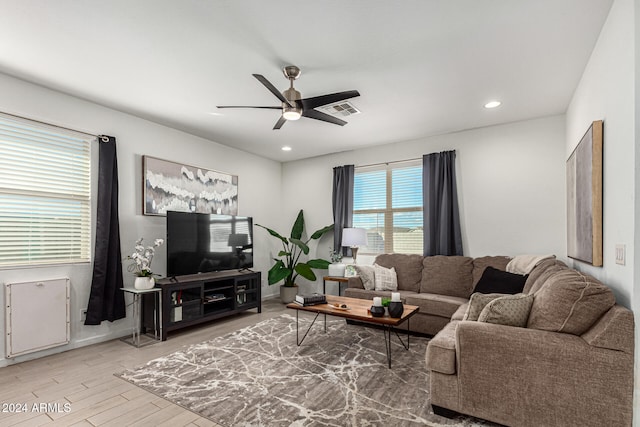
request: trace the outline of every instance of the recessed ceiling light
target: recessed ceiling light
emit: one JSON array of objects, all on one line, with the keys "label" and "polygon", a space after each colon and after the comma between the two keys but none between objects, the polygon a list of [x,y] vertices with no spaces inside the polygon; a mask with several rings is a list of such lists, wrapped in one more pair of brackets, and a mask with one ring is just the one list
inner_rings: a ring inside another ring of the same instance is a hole
[{"label": "recessed ceiling light", "polygon": [[485,108],[490,109],[495,108],[501,105],[501,102],[499,101],[490,101],[484,105]]},{"label": "recessed ceiling light", "polygon": [[283,151],[290,151],[293,149],[289,146],[284,146],[280,149]]}]

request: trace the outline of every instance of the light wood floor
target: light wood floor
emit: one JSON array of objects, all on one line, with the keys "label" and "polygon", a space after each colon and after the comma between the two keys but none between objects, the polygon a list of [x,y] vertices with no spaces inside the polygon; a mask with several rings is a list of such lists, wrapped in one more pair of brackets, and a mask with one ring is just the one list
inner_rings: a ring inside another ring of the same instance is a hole
[{"label": "light wood floor", "polygon": [[[255,309],[235,316],[169,334],[168,340],[139,348],[133,347],[119,340],[114,340],[6,367],[0,370],[0,411],[11,409],[10,404],[19,404],[22,408],[27,407],[27,413],[16,413],[0,412],[0,426],[130,426],[218,426],[212,422],[114,376],[118,372],[141,365],[150,360],[177,350],[184,346],[201,342],[279,315],[287,309],[278,299],[263,301],[262,313],[258,314]],[[51,413],[33,411],[35,403],[38,410],[40,404],[59,404]]]}]

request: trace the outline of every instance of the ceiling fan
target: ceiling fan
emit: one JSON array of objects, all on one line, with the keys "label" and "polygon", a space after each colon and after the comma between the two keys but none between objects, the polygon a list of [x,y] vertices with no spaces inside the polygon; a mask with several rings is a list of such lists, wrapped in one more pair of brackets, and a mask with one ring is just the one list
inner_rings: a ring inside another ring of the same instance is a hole
[{"label": "ceiling fan", "polygon": [[217,106],[217,108],[245,108],[274,109],[281,110],[282,114],[276,123],[273,129],[280,129],[287,120],[298,120],[301,116],[322,121],[344,126],[347,122],[322,112],[315,110],[315,108],[347,99],[360,96],[359,92],[355,90],[341,92],[302,99],[299,91],[295,90],[293,83],[301,74],[301,70],[296,66],[287,66],[282,69],[285,76],[290,82],[290,87],[282,93],[262,75],[258,74],[252,75],[282,102],[281,106]]}]

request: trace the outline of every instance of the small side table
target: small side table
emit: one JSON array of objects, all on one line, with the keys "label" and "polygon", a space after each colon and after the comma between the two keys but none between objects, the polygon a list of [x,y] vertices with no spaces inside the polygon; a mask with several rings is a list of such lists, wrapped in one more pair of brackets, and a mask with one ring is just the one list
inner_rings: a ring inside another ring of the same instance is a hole
[{"label": "small side table", "polygon": [[123,338],[122,341],[139,348],[139,347],[150,344],[156,341],[149,341],[143,344],[141,342],[141,332],[140,334],[142,318],[140,318],[141,314],[141,295],[153,293],[154,295],[154,337],[158,342],[162,336],[162,297],[161,288],[142,289],[130,288],[126,287],[121,289],[122,291],[133,294],[133,302],[129,305],[133,305],[133,313],[132,315],[134,323],[133,330],[131,338]]},{"label": "small side table", "polygon": [[348,283],[349,278],[348,277],[336,276],[324,276],[323,279],[323,294],[326,294],[326,282],[329,281],[338,282],[338,296],[342,295],[341,294],[341,284],[344,283]]}]

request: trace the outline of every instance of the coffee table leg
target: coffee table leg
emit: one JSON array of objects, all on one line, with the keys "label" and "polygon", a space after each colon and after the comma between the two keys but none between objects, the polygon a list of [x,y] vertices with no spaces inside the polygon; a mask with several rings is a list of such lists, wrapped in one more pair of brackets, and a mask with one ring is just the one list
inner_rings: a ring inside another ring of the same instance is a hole
[{"label": "coffee table leg", "polygon": [[[409,323],[407,323],[407,340],[406,345],[398,333],[397,330],[393,330],[392,326],[383,326],[384,339],[386,348],[387,355],[388,367],[391,368],[391,338],[392,330],[397,335],[398,339],[405,349],[408,351],[410,347],[410,336]],[[409,322],[409,319],[406,320]]]},{"label": "coffee table leg", "polygon": [[387,352],[387,356],[388,368],[391,368],[391,327],[389,326],[385,326],[384,330],[385,334],[385,344]]},{"label": "coffee table leg", "polygon": [[[299,338],[299,319],[298,314],[299,316],[299,310],[296,310],[296,337],[297,345],[300,346],[306,337],[315,322],[318,317],[320,313],[318,312],[314,318],[311,324],[308,328],[301,340]],[[325,333],[326,331],[326,314],[325,316]]]}]

